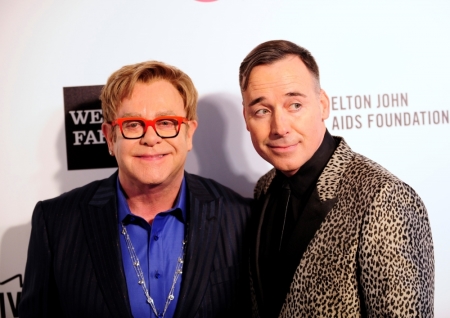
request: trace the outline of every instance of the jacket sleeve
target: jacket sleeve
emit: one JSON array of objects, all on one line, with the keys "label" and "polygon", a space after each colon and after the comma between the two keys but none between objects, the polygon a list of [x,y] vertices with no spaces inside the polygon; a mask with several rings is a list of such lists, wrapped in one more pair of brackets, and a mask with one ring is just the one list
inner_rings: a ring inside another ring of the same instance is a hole
[{"label": "jacket sleeve", "polygon": [[48,235],[48,229],[44,217],[43,205],[40,201],[35,207],[32,218],[32,227],[29,245],[26,265],[24,282],[21,301],[19,307],[19,315],[21,318],[34,317],[62,317],[58,295],[53,273],[52,255]]},{"label": "jacket sleeve", "polygon": [[382,185],[375,196],[368,213],[363,218],[358,258],[361,272],[360,281],[368,317],[433,317],[434,281],[434,258],[432,237],[427,212],[425,206],[413,189],[400,181],[391,181]]}]

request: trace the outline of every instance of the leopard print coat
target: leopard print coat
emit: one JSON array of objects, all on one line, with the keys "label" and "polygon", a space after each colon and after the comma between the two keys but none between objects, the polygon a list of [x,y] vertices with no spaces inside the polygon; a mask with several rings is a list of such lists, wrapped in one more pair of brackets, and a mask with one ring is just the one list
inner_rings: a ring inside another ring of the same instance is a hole
[{"label": "leopard print coat", "polygon": [[[352,151],[342,138],[334,137],[339,144],[317,182],[317,190],[321,201],[337,198],[336,202],[315,234],[300,262],[294,276],[279,317],[433,317],[434,285],[434,258],[432,237],[426,208],[414,190],[376,163]],[[255,188],[255,200],[265,200],[268,196],[268,190],[276,171],[272,169],[259,180]],[[253,289],[253,308],[254,316],[258,317],[258,307]]]}]

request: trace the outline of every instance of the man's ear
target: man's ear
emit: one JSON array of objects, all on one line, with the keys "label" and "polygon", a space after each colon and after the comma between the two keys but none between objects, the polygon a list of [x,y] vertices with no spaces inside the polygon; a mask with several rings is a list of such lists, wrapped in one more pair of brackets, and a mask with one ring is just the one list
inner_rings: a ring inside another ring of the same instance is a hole
[{"label": "man's ear", "polygon": [[187,148],[189,152],[192,149],[193,145],[193,136],[198,126],[198,122],[195,120],[190,120],[187,127],[186,134]]},{"label": "man's ear", "polygon": [[243,111],[243,115],[246,126],[247,131],[249,131],[247,123],[247,116],[245,107],[244,102],[245,101],[242,101]]},{"label": "man's ear", "polygon": [[320,94],[320,103],[321,111],[322,121],[326,120],[329,116],[330,112],[329,103],[330,105],[329,98],[326,93],[323,89],[321,89]]},{"label": "man's ear", "polygon": [[115,139],[115,135],[113,129],[111,125],[104,122],[103,124],[102,122],[102,131],[107,143],[110,153],[114,154],[114,147],[113,147]]}]

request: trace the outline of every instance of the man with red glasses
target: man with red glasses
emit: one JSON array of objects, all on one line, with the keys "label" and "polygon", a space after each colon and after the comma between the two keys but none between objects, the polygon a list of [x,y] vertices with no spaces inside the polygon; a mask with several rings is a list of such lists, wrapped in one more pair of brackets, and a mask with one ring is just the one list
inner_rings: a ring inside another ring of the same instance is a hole
[{"label": "man with red glasses", "polygon": [[249,216],[249,201],[214,181],[190,174],[184,171],[187,154],[191,149],[193,136],[197,126],[197,92],[190,78],[178,69],[163,63],[151,61],[123,67],[111,75],[101,94],[104,121],[102,128],[111,156],[115,156],[119,169],[110,178],[94,182],[50,200],[38,202],[33,215],[32,229],[19,317],[225,317],[248,316],[246,299],[247,289],[246,245],[244,236]]}]

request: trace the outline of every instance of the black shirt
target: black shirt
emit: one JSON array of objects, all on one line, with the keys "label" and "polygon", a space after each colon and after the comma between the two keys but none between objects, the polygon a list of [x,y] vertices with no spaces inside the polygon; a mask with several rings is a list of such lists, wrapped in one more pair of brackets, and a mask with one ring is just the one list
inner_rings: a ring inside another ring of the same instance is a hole
[{"label": "black shirt", "polygon": [[276,175],[269,189],[271,196],[262,222],[259,257],[259,263],[262,292],[262,309],[261,313],[263,317],[277,317],[283,304],[296,269],[307,246],[323,220],[324,216],[317,217],[313,211],[304,210],[306,205],[316,187],[317,181],[324,168],[337,147],[337,143],[331,135],[326,131],[323,141],[312,157],[291,177],[287,177],[281,172],[277,170]]}]

